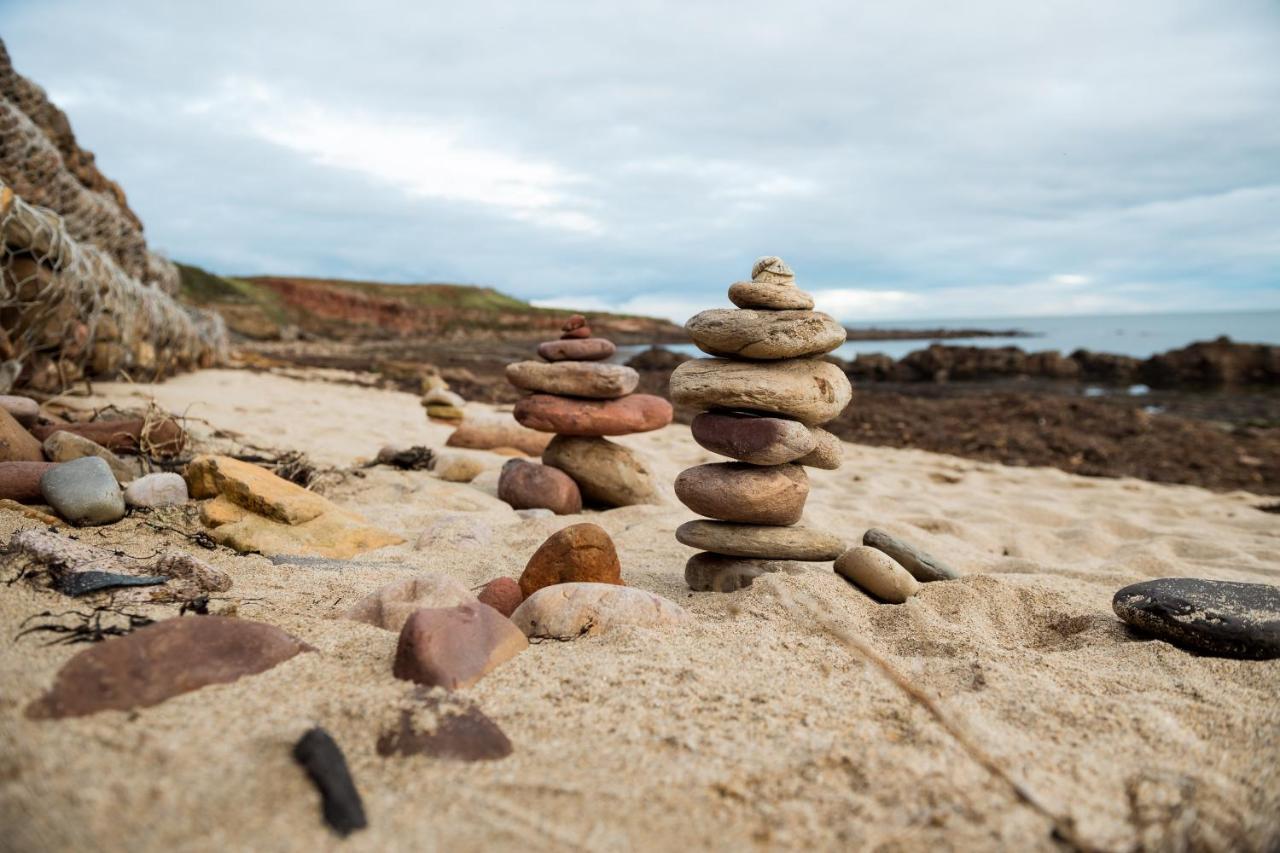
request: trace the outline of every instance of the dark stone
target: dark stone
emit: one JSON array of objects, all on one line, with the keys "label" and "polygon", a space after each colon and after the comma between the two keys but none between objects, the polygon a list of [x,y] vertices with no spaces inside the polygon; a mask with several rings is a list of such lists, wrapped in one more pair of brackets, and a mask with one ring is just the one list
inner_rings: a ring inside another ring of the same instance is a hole
[{"label": "dark stone", "polygon": [[293,748],[293,757],[304,769],[321,794],[323,818],[335,832],[343,836],[368,825],[361,800],[340,747],[324,729],[317,727],[306,732]]},{"label": "dark stone", "polygon": [[59,590],[65,594],[74,597],[106,589],[133,586],[149,586],[163,584],[169,580],[164,576],[134,576],[101,571],[83,571],[64,574],[61,578],[58,585]]},{"label": "dark stone", "polygon": [[1250,659],[1269,659],[1280,657],[1280,586],[1182,577],[1156,579],[1127,586],[1116,593],[1113,599],[1113,610],[1123,621],[1144,633],[1180,646],[1216,656]]},{"label": "dark stone", "polygon": [[501,472],[498,485],[498,497],[516,509],[546,508],[559,515],[575,514],[582,511],[582,499],[579,487],[571,477],[556,468],[518,458],[514,458],[505,463]]},{"label": "dark stone", "polygon": [[89,439],[110,450],[137,453],[144,451],[153,456],[168,457],[179,455],[185,445],[185,432],[176,420],[167,419],[151,422],[139,418],[135,419],[107,420],[68,424],[64,423],[35,426],[31,432],[41,443],[55,432],[69,432]]},{"label": "dark stone", "polygon": [[413,710],[402,710],[396,729],[385,732],[379,737],[376,746],[378,754],[384,757],[394,755],[419,755],[470,762],[501,759],[511,754],[513,745],[501,728],[478,708],[471,705],[449,708],[438,698],[420,690],[416,696],[420,703],[435,712],[437,721],[433,729],[423,730],[416,727]]},{"label": "dark stone", "polygon": [[864,533],[863,544],[882,551],[907,570],[917,581],[928,582],[955,579],[963,575],[925,552],[919,550],[879,529],[871,528]]}]

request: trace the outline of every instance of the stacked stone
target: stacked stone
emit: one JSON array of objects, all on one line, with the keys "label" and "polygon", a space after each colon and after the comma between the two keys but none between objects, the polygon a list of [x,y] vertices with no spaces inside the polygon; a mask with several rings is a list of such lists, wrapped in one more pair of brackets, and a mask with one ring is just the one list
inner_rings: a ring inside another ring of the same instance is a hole
[{"label": "stacked stone", "polygon": [[658,429],[672,422],[672,405],[658,396],[633,393],[640,377],[631,367],[606,362],[617,350],[610,340],[594,337],[584,317],[573,314],[563,326],[561,339],[540,344],[537,350],[543,361],[524,361],[507,366],[506,377],[516,387],[533,393],[519,401],[514,410],[515,419],[524,427],[556,434],[542,454],[543,466],[569,478],[579,487],[582,498],[606,507],[658,502],[658,492],[651,472],[636,453],[604,438]]},{"label": "stacked stone", "polygon": [[842,369],[820,357],[844,343],[846,330],[830,316],[813,310],[813,297],[795,287],[794,273],[779,257],[765,257],[755,263],[751,281],[734,283],[728,297],[739,308],[706,310],[691,318],[685,326],[696,346],[713,357],[689,360],[676,367],[669,384],[674,403],[704,410],[692,422],[692,436],[704,448],[737,461],[701,465],[681,472],[675,483],[677,497],[693,511],[710,519],[686,522],[676,530],[679,542],[705,551],[689,559],[684,574],[691,589],[732,591],[748,585],[760,574],[779,569],[785,561],[834,561],[844,550],[842,539],[799,524],[810,488],[805,467],[835,469],[841,465],[841,442],[818,426],[836,417],[851,400],[852,389]]}]

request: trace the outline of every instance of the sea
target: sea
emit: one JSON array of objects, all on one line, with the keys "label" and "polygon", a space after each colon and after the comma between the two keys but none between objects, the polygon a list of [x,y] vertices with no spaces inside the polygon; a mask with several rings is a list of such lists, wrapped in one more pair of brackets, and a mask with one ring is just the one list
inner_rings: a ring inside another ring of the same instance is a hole
[{"label": "sea", "polygon": [[[957,329],[1018,330],[1031,336],[956,338],[936,341],[944,344],[986,347],[1016,346],[1028,351],[1057,350],[1066,356],[1079,348],[1140,358],[1223,336],[1242,343],[1280,344],[1280,310],[1255,312],[1167,313],[1086,316],[970,318],[912,320],[846,324],[850,329],[865,328],[903,330]],[[934,343],[930,339],[849,341],[833,353],[849,361],[861,353],[883,353],[896,359]],[[701,354],[693,344],[661,344],[668,349],[693,354]],[[619,347],[628,350],[639,351],[647,347]]]}]

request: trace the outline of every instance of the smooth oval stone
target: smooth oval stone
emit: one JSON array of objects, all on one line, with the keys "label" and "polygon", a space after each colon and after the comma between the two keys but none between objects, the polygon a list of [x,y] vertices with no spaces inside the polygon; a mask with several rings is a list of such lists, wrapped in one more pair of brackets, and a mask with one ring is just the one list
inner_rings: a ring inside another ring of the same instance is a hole
[{"label": "smooth oval stone", "polygon": [[891,603],[902,603],[919,591],[920,583],[904,568],[883,552],[865,545],[852,548],[835,560],[834,568],[837,573],[867,593],[883,601]]},{"label": "smooth oval stone", "polygon": [[681,544],[722,555],[771,560],[832,561],[845,551],[843,540],[831,534],[809,528],[794,526],[784,527],[752,525],[721,521],[693,520],[677,527],[676,538]]},{"label": "smooth oval stone", "polygon": [[596,361],[560,361],[551,363],[532,361],[524,361],[506,366],[506,379],[518,388],[535,392],[599,399],[612,399],[632,394],[640,380],[638,372],[627,366]]},{"label": "smooth oval stone", "polygon": [[711,309],[695,315],[686,322],[685,327],[694,343],[703,351],[715,356],[769,360],[810,357],[828,353],[843,344],[846,338],[846,330],[829,315],[812,311],[761,311],[746,309]]},{"label": "smooth oval stone", "polygon": [[60,463],[91,456],[102,458],[110,467],[118,482],[123,485],[138,477],[138,468],[127,463],[110,450],[85,437],[67,432],[57,432],[49,436],[43,443],[43,448],[46,458],[55,463]]},{"label": "smooth oval stone", "polygon": [[136,507],[147,507],[152,508],[183,505],[188,499],[188,491],[185,479],[179,474],[172,472],[159,472],[145,475],[133,481],[124,491],[123,495],[126,505]]},{"label": "smooth oval stone", "polygon": [[796,465],[760,466],[739,462],[705,464],[684,470],[675,481],[676,495],[685,505],[698,514],[721,520],[764,525],[792,525],[800,520],[809,491],[808,479],[804,469]]},{"label": "smooth oval stone", "polygon": [[446,446],[483,450],[493,450],[499,448],[513,448],[531,455],[540,455],[550,440],[548,435],[522,426],[507,414],[469,414],[446,440]]},{"label": "smooth oval stone", "polygon": [[1131,585],[1118,591],[1113,598],[1113,610],[1125,622],[1143,632],[1177,645],[1212,655],[1248,659],[1272,659],[1280,656],[1280,588],[1272,585],[1181,577],[1156,579]]},{"label": "smooth oval stone", "polygon": [[543,588],[551,585],[576,582],[584,582],[622,585],[621,568],[613,541],[604,529],[593,523],[579,523],[564,528],[551,535],[530,558],[519,580],[522,593],[527,598]]},{"label": "smooth oval stone", "polygon": [[35,400],[24,396],[8,395],[0,395],[0,408],[5,410],[20,424],[25,427],[29,427],[39,419],[39,405]]},{"label": "smooth oval stone", "polygon": [[753,281],[786,285],[794,282],[794,272],[781,258],[774,256],[766,256],[757,260],[753,266],[751,275]]},{"label": "smooth oval stone", "polygon": [[595,583],[561,583],[541,589],[523,602],[511,619],[526,636],[567,640],[603,633],[623,627],[668,628],[678,626],[690,620],[688,614],[674,602],[647,591],[629,587]]},{"label": "smooth oval stone", "polygon": [[607,359],[616,354],[616,346],[605,338],[592,338],[557,340],[540,343],[536,351],[540,357],[550,362],[570,360],[583,361],[595,361]]},{"label": "smooth oval stone", "polygon": [[694,555],[686,563],[684,575],[687,585],[694,591],[733,592],[750,586],[755,579],[763,574],[780,571],[788,566],[787,561],[759,560],[727,556],[705,552]]},{"label": "smooth oval stone", "polygon": [[605,401],[573,399],[544,394],[534,394],[520,400],[514,408],[515,419],[524,426],[539,431],[576,436],[598,436],[621,435],[658,429],[670,423],[673,413],[671,404],[659,397],[645,394],[635,394],[618,399]]},{"label": "smooth oval stone", "polygon": [[41,441],[20,424],[7,410],[0,408],[0,461],[9,462],[34,462],[45,461]]},{"label": "smooth oval stone", "polygon": [[812,295],[793,286],[755,282],[738,282],[731,285],[728,291],[728,297],[733,304],[744,309],[777,310],[812,310],[815,304]]},{"label": "smooth oval stone", "polygon": [[690,360],[678,365],[670,379],[670,395],[676,404],[699,409],[742,409],[790,416],[810,426],[824,423],[838,416],[851,400],[852,390],[847,377],[837,365],[821,360],[802,359],[757,363],[712,358]]},{"label": "smooth oval stone", "polygon": [[40,482],[43,475],[57,464],[49,462],[20,461],[0,462],[0,499],[8,499],[26,504],[45,502],[40,487]]},{"label": "smooth oval stone", "polygon": [[586,339],[592,336],[592,330],[587,326],[583,326],[564,332],[560,338],[564,340],[581,339]]},{"label": "smooth oval stone", "polygon": [[546,508],[559,515],[575,514],[582,511],[582,497],[578,486],[571,477],[556,468],[514,457],[503,465],[498,485],[498,497],[516,509]]},{"label": "smooth oval stone", "polygon": [[962,574],[925,552],[919,550],[907,543],[893,537],[883,530],[872,528],[865,532],[862,543],[883,552],[904,568],[919,582],[931,582],[960,578]]},{"label": "smooth oval stone", "polygon": [[584,498],[612,507],[659,503],[661,499],[651,470],[634,451],[601,437],[580,437],[557,435],[542,454],[543,463],[563,471],[577,483]]},{"label": "smooth oval stone", "polygon": [[113,523],[124,517],[126,509],[122,494],[114,473],[106,461],[96,456],[89,456],[56,465],[41,477],[41,492],[46,502],[64,519],[75,524],[96,525]]},{"label": "smooth oval stone", "polygon": [[798,421],[747,414],[712,412],[703,412],[694,417],[691,426],[692,436],[700,446],[715,453],[742,461],[758,465],[775,465],[794,461],[811,453],[816,445],[815,433],[821,431],[811,429]]},{"label": "smooth oval stone", "polygon": [[451,691],[471,686],[489,672],[528,648],[527,638],[510,620],[488,605],[474,601],[457,607],[415,610],[409,617],[400,631],[392,670],[395,677],[428,686],[439,686]]},{"label": "smooth oval stone", "polygon": [[93,646],[72,657],[58,672],[52,689],[25,710],[29,718],[58,718],[89,715],[103,710],[122,710],[156,705],[171,697],[211,684],[230,683],[246,675],[260,673],[313,648],[274,626],[245,619],[209,615],[180,617],[157,622]]},{"label": "smooth oval stone", "polygon": [[808,467],[829,470],[835,470],[841,467],[843,459],[843,445],[839,438],[824,429],[814,427],[811,432],[815,442],[814,449],[809,453],[795,460],[797,464]]},{"label": "smooth oval stone", "polygon": [[489,582],[477,593],[477,598],[480,602],[492,607],[503,615],[509,618],[523,600],[524,596],[520,589],[518,581],[509,577],[500,577]]},{"label": "smooth oval stone", "polygon": [[465,399],[458,394],[445,388],[436,387],[429,390],[422,396],[421,403],[424,407],[435,406],[448,406],[462,409],[466,404]]}]

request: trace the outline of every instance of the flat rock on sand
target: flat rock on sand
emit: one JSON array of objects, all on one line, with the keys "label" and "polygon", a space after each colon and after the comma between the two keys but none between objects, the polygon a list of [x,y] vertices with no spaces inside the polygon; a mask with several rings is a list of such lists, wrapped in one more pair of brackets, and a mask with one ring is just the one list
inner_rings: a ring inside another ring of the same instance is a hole
[{"label": "flat rock on sand", "polygon": [[540,455],[552,437],[545,433],[522,426],[509,414],[500,413],[480,414],[467,414],[460,425],[452,432],[446,441],[446,446],[483,450],[491,450],[499,448],[514,448],[532,456]]},{"label": "flat rock on sand", "polygon": [[688,508],[701,515],[722,520],[765,525],[791,525],[800,521],[809,492],[808,478],[803,468],[790,464],[763,467],[741,462],[705,464],[689,468],[680,473],[675,482],[676,495]]},{"label": "flat rock on sand", "polygon": [[676,531],[676,538],[681,544],[722,555],[771,560],[833,561],[845,550],[843,540],[831,534],[800,526],[781,527],[752,525],[721,521],[693,520],[680,525]]},{"label": "flat rock on sand", "polygon": [[1113,598],[1113,609],[1123,621],[1145,633],[1172,643],[1212,655],[1250,659],[1270,659],[1280,657],[1280,588],[1272,585],[1181,577],[1156,579],[1131,585],[1118,591]]},{"label": "flat rock on sand", "polygon": [[689,620],[688,614],[674,602],[644,590],[598,583],[562,583],[544,588],[528,598],[513,614],[512,620],[527,637],[566,640],[607,632],[625,626],[652,628],[668,628],[681,625]]},{"label": "flat rock on sand", "polygon": [[615,354],[616,346],[609,340],[602,338],[585,338],[550,341],[540,343],[536,351],[540,357],[551,362],[570,360],[585,361],[596,361],[609,358]]},{"label": "flat rock on sand", "polygon": [[639,372],[627,366],[594,361],[560,361],[551,363],[525,361],[507,365],[505,372],[507,380],[513,385],[524,390],[551,394],[600,399],[613,399],[633,393],[639,381]]},{"label": "flat rock on sand", "polygon": [[260,673],[312,647],[273,626],[243,619],[214,616],[192,616],[170,619],[140,628],[123,637],[108,640],[78,653],[61,668],[50,691],[27,707],[28,718],[58,718],[88,715],[104,710],[124,710],[155,705],[169,698],[211,684],[232,682],[243,676]]},{"label": "flat rock on sand", "polygon": [[724,456],[758,465],[776,465],[794,461],[814,452],[817,442],[814,434],[819,431],[794,420],[736,413],[704,412],[695,416],[691,424],[691,435],[702,447]]},{"label": "flat rock on sand", "polygon": [[605,401],[573,399],[544,394],[534,394],[519,401],[514,408],[515,419],[523,425],[540,431],[573,436],[601,436],[622,435],[658,429],[670,423],[673,415],[671,404],[659,397],[645,394],[635,394],[618,399]]},{"label": "flat rock on sand", "polygon": [[450,691],[472,686],[489,672],[529,647],[526,637],[511,621],[488,605],[476,601],[456,607],[414,610],[400,631],[393,667],[394,676],[428,686],[440,686]]},{"label": "flat rock on sand", "polygon": [[801,359],[756,363],[714,358],[686,360],[674,370],[670,379],[670,394],[675,404],[697,409],[738,409],[786,415],[811,426],[823,423],[836,417],[851,402],[852,390],[848,378],[837,365],[821,360]]},{"label": "flat rock on sand", "polygon": [[717,356],[766,360],[810,357],[828,353],[844,343],[846,336],[844,328],[831,317],[820,312],[806,311],[731,309],[712,309],[698,313],[686,322],[685,327],[694,343],[705,352]]},{"label": "flat rock on sand", "polygon": [[410,614],[421,608],[447,608],[476,601],[476,596],[463,584],[451,576],[435,572],[425,572],[414,576],[382,586],[341,613],[341,617],[365,623],[391,631],[400,631]]},{"label": "flat rock on sand", "polygon": [[644,504],[655,504],[661,501],[652,472],[640,456],[630,449],[601,437],[555,436],[542,455],[543,463],[562,470],[577,483],[584,498],[606,506],[617,507]]}]

